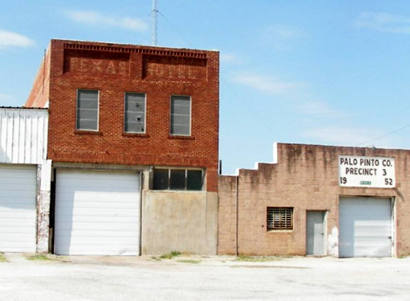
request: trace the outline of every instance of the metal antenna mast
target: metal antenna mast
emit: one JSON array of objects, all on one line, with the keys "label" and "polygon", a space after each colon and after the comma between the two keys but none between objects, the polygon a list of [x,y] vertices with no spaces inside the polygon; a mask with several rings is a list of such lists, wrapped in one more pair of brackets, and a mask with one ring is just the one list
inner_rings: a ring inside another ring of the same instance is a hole
[{"label": "metal antenna mast", "polygon": [[157,19],[158,13],[159,12],[157,8],[157,0],[153,0],[152,3],[152,42],[153,46],[157,46],[157,27],[158,23]]}]

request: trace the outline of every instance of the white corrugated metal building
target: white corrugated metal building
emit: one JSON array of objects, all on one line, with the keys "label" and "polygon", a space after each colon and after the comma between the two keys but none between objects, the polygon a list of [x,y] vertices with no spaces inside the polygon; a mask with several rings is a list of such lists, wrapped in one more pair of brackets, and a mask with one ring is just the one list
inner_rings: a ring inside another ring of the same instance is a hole
[{"label": "white corrugated metal building", "polygon": [[50,193],[51,161],[47,160],[48,111],[43,109],[0,107],[0,251],[7,252],[48,252]]}]

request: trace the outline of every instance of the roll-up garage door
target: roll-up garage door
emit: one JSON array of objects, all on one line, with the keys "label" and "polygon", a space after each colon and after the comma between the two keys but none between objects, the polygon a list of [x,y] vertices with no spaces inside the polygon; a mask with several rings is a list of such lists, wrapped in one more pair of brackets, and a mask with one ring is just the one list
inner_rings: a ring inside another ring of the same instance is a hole
[{"label": "roll-up garage door", "polygon": [[391,200],[387,199],[366,197],[355,197],[351,198],[343,198],[340,200],[339,215],[340,237],[339,235],[339,257],[387,257],[392,255],[392,217]]},{"label": "roll-up garage door", "polygon": [[55,232],[55,253],[65,255],[139,255],[140,225],[140,178],[138,172],[66,169],[57,169],[56,178]]},{"label": "roll-up garage door", "polygon": [[0,251],[7,252],[36,252],[36,166],[6,165],[0,165]]}]

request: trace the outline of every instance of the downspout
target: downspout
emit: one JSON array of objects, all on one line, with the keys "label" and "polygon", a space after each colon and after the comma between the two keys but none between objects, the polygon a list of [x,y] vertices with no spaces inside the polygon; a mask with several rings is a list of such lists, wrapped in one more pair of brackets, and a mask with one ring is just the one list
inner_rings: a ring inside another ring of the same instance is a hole
[{"label": "downspout", "polygon": [[239,210],[238,206],[239,202],[239,172],[238,175],[236,178],[236,256],[240,255],[239,254],[239,245],[238,241],[239,233],[238,227],[239,223],[238,220],[239,214]]}]

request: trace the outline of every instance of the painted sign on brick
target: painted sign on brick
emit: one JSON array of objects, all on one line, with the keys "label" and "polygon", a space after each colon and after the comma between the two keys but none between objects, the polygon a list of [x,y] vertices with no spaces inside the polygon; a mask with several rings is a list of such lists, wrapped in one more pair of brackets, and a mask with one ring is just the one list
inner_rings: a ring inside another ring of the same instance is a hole
[{"label": "painted sign on brick", "polygon": [[339,185],[347,187],[362,187],[385,188],[391,188],[395,187],[395,163],[394,158],[380,157],[350,156],[342,156],[344,155],[338,157],[339,163]]}]

